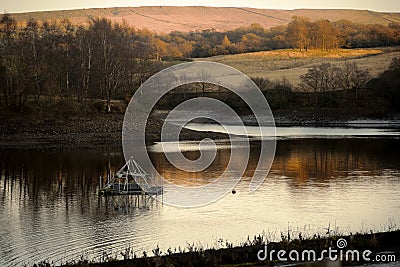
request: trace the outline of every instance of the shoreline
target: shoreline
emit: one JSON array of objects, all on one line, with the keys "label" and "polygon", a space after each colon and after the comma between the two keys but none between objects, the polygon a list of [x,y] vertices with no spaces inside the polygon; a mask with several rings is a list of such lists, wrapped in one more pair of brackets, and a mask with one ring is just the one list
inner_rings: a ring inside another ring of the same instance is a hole
[{"label": "shoreline", "polygon": [[[217,249],[213,248],[207,249],[199,248],[194,245],[187,249],[190,251],[173,252],[170,250],[163,253],[157,246],[153,251],[154,256],[149,256],[144,253],[142,258],[135,254],[131,259],[129,256],[123,260],[118,260],[114,258],[108,259],[109,261],[100,263],[87,260],[72,264],[67,263],[61,266],[81,266],[104,267],[119,266],[117,267],[134,266],[284,266],[302,264],[313,262],[309,260],[301,261],[280,261],[277,256],[277,252],[281,250],[286,251],[286,259],[289,252],[295,250],[301,255],[303,251],[308,251],[312,250],[316,252],[316,258],[317,260],[324,250],[328,251],[330,248],[338,253],[330,254],[339,257],[339,251],[343,251],[343,255],[348,251],[360,251],[359,260],[352,260],[353,255],[348,259],[344,256],[341,262],[345,266],[358,266],[366,264],[375,263],[376,255],[394,255],[397,264],[400,259],[400,230],[374,233],[372,232],[362,234],[358,233],[346,235],[337,235],[322,237],[318,235],[308,238],[304,238],[300,235],[294,239],[286,236],[282,236],[282,240],[278,242],[268,242],[263,235],[255,236],[253,240],[248,239],[247,241],[237,246],[227,243],[224,248]],[[274,255],[266,260],[262,261],[258,259],[259,250],[268,251],[271,256],[271,251],[275,251]],[[363,260],[362,253],[367,250],[372,251],[368,258],[372,261],[367,261]],[[338,249],[337,244],[341,240],[347,243],[343,249]],[[328,256],[326,255],[324,263]]]},{"label": "shoreline", "polygon": [[[41,150],[65,150],[77,148],[84,149],[121,146],[122,140],[122,128],[124,113],[113,113],[109,114],[101,113],[78,115],[48,115],[44,116],[25,114],[4,114],[0,115],[1,122],[0,129],[0,149]],[[391,121],[394,126],[399,127],[400,121],[400,113],[386,114],[366,114],[360,111],[340,111],[333,109],[310,109],[287,110],[274,110],[275,125],[285,127],[300,126],[335,127],[339,126],[352,127],[346,122],[353,121],[359,124],[364,120],[374,120],[373,125],[378,128],[387,128],[387,121]],[[180,140],[200,140],[206,137],[214,139],[228,139],[228,135],[223,133],[207,132],[199,132],[183,128],[180,134]],[[161,114],[160,116],[150,119],[146,128],[146,143],[149,144],[160,141],[160,130],[163,123]],[[240,116],[247,126],[256,125],[254,117],[247,115]]]}]

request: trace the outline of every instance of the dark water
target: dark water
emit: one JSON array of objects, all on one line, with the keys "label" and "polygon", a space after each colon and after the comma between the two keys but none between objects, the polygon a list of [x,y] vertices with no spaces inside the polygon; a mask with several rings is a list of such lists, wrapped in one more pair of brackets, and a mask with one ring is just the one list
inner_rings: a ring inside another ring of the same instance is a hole
[{"label": "dark water", "polygon": [[[269,240],[280,239],[281,231],[307,235],[319,234],[324,235],[327,227],[334,232],[346,233],[352,231],[386,230],[400,223],[400,138],[379,137],[375,138],[294,139],[278,141],[275,160],[270,173],[259,190],[253,194],[248,192],[250,178],[246,177],[236,186],[237,194],[230,194],[218,202],[197,209],[180,209],[154,202],[135,208],[116,210],[114,205],[128,200],[99,196],[96,191],[109,169],[112,174],[123,165],[124,160],[119,148],[78,151],[0,151],[0,266],[14,266],[47,260],[59,263],[79,259],[82,255],[86,258],[100,260],[104,252],[121,257],[120,253],[129,247],[141,257],[144,249],[151,255],[151,250],[158,245],[164,252],[168,247],[185,248],[189,242],[205,248],[221,246],[220,238],[236,244],[247,239],[248,235],[252,236],[263,232]],[[214,164],[203,173],[189,175],[172,167],[162,153],[157,153],[157,145],[152,147],[151,158],[161,174],[175,183],[185,185],[197,185],[209,182],[225,168],[231,152],[226,145],[220,145]],[[258,145],[254,142],[246,176],[250,176],[257,162]],[[193,151],[198,145],[193,142],[187,142],[187,158],[195,158],[198,152]]]}]

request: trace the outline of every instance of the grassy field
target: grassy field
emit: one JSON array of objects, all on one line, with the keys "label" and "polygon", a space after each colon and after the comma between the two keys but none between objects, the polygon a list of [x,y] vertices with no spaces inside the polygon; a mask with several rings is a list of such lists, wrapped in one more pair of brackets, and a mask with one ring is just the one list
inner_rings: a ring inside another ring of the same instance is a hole
[{"label": "grassy field", "polygon": [[268,51],[231,55],[218,56],[207,58],[195,59],[205,61],[213,61],[225,64],[233,67],[243,72],[251,77],[258,77],[267,78],[271,80],[279,80],[285,77],[292,85],[297,86],[299,82],[299,77],[307,72],[310,67],[324,63],[339,64],[348,61],[353,61],[359,64],[360,67],[368,70],[372,77],[376,77],[387,69],[393,57],[400,57],[400,48],[383,48],[381,49],[340,49],[328,52],[319,50],[300,51],[291,49]]}]

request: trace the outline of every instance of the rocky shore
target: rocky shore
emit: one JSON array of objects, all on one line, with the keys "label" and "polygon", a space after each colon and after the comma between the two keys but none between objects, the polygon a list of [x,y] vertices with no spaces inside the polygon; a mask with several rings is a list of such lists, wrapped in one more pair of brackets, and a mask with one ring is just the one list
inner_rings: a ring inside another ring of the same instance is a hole
[{"label": "rocky shore", "polygon": [[[48,115],[27,114],[9,113],[0,113],[0,149],[66,149],[77,148],[86,149],[104,146],[121,146],[121,136],[124,114],[120,113],[113,113],[109,114],[103,113],[66,115]],[[400,114],[396,113],[392,114],[369,114],[368,111],[362,110],[339,111],[334,109],[310,109],[294,110],[287,109],[274,111],[275,121],[277,126],[314,125],[335,125],[354,120],[381,120],[400,121]],[[183,129],[180,134],[181,140],[200,140],[206,137],[216,139],[225,139],[229,137],[225,134],[208,132],[208,133],[192,131],[187,129]],[[160,140],[160,131],[163,121],[158,118],[153,118],[148,121],[146,132],[146,143],[156,142]],[[250,125],[254,124],[254,118],[245,115],[242,117],[245,124]]]},{"label": "rocky shore", "polygon": [[[51,115],[43,116],[24,114],[16,116],[8,116],[4,114],[0,115],[1,124],[0,125],[0,149],[14,149],[27,150],[34,149],[38,150],[49,149],[70,149],[75,148],[86,149],[102,147],[121,146],[122,136],[122,130],[124,114],[109,114],[100,113],[96,114],[91,114],[67,116],[53,116]],[[179,137],[183,140],[200,140],[206,137],[217,139],[227,138],[227,135],[219,133],[202,133],[186,129],[182,129]],[[160,140],[160,131],[163,121],[154,118],[149,120],[146,129],[146,143],[156,142]]]}]

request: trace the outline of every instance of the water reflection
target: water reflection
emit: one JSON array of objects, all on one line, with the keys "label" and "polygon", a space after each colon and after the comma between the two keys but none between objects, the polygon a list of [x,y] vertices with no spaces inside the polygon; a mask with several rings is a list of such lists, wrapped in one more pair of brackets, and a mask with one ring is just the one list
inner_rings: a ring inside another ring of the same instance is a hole
[{"label": "water reflection", "polygon": [[189,123],[185,125],[186,128],[197,131],[208,131],[224,133],[229,133],[237,135],[247,135],[251,137],[266,138],[276,138],[280,139],[291,138],[305,139],[310,138],[335,138],[358,137],[390,136],[395,137],[400,136],[399,124],[398,122],[386,125],[384,124],[368,124],[363,127],[362,123],[348,123],[344,126],[330,127],[303,127],[299,126],[281,127],[277,127],[276,130],[275,135],[271,135],[273,132],[270,127],[266,126],[261,127],[253,126],[247,126],[245,128],[235,125],[227,125],[200,123]]},{"label": "water reflection", "polygon": [[[115,173],[125,163],[120,149],[61,151],[0,151],[0,158],[0,262],[1,266],[17,265],[48,259],[60,262],[78,258],[82,253],[98,260],[104,251],[112,253],[123,250],[130,245],[139,256],[143,250],[151,251],[157,244],[165,251],[169,247],[186,246],[186,242],[200,243],[205,247],[215,245],[217,237],[237,242],[268,229],[276,233],[269,238],[279,238],[279,231],[287,228],[289,222],[293,230],[312,233],[320,231],[330,223],[342,231],[357,231],[369,229],[383,229],[389,218],[399,221],[400,207],[400,167],[398,163],[398,152],[400,148],[400,139],[322,139],[284,140],[278,141],[276,156],[270,174],[260,189],[252,194],[248,193],[249,178],[257,163],[259,151],[257,142],[251,143],[251,155],[243,181],[236,186],[237,194],[227,196],[219,202],[193,210],[181,209],[155,204],[131,210],[116,209],[115,199],[105,198],[95,193],[100,183],[104,183],[107,173]],[[183,172],[171,166],[162,153],[157,152],[157,146],[149,155],[161,174],[174,183],[193,186],[209,183],[224,170],[230,157],[230,151],[227,144],[220,144],[215,161],[206,171],[200,174]],[[192,159],[198,158],[198,151],[193,151],[188,144],[185,154]]]},{"label": "water reflection", "polygon": [[27,151],[3,151],[1,154],[1,177],[3,181],[2,189],[3,193],[1,198],[2,204],[8,203],[7,195],[12,197],[14,192],[17,191],[22,202],[28,201],[35,208],[42,206],[44,203],[50,205],[56,201],[61,199],[66,203],[78,198],[82,201],[91,202],[88,198],[101,181],[99,181],[100,177],[106,178],[107,172],[115,172],[118,167],[123,163],[123,159],[120,153],[114,153],[107,151],[81,151],[59,152],[55,151],[49,152]]},{"label": "water reflection", "polygon": [[[399,140],[391,139],[376,139],[372,140],[366,139],[309,139],[307,140],[282,140],[278,142],[277,149],[271,172],[277,175],[286,176],[291,178],[291,185],[296,186],[300,186],[312,182],[315,186],[328,184],[336,179],[345,179],[353,175],[362,174],[365,170],[370,175],[380,175],[384,169],[398,169],[397,152],[400,148],[400,144]],[[231,152],[228,145],[223,144],[219,146],[218,153],[213,163],[206,172],[198,173],[189,173],[179,170],[169,163],[166,157],[163,153],[152,153],[151,157],[161,175],[172,182],[184,185],[199,185],[209,183],[223,172],[227,165]],[[249,162],[244,177],[251,177],[256,167],[260,151],[256,141],[253,141],[251,148],[251,153]],[[198,151],[191,151],[187,145],[184,155],[191,159],[195,159],[199,155]],[[154,151],[160,152],[161,151],[156,144]],[[167,149],[167,153],[177,153]],[[195,150],[197,146],[193,145],[191,150]],[[235,147],[240,151],[240,144]]]}]

